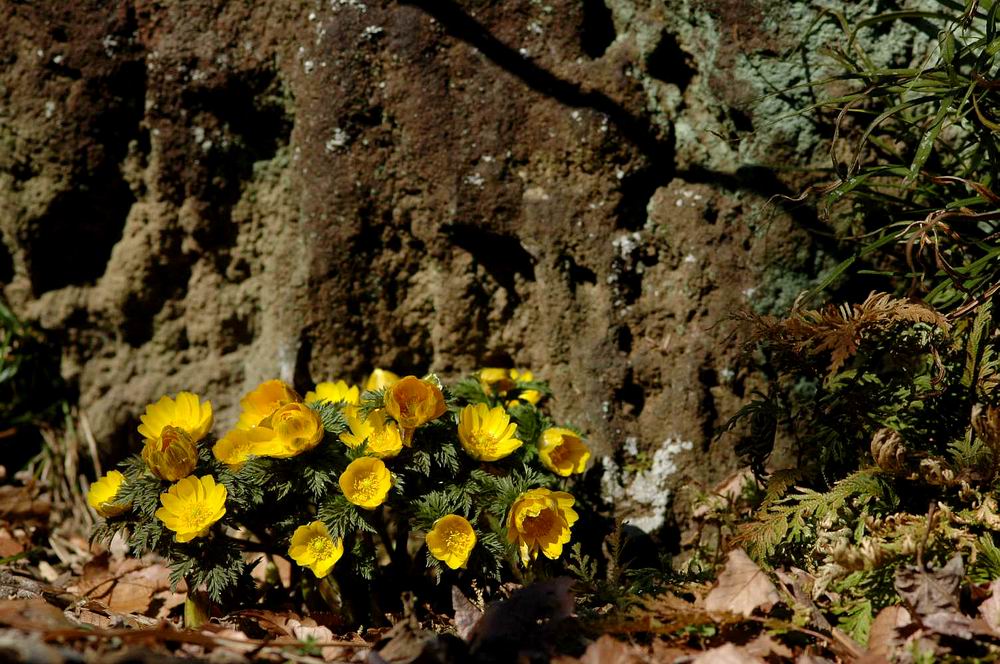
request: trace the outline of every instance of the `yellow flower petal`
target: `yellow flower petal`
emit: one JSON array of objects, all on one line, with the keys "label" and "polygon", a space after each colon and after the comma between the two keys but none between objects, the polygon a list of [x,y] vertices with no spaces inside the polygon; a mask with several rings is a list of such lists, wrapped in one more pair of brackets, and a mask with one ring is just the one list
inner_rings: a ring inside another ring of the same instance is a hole
[{"label": "yellow flower petal", "polygon": [[211,526],[225,515],[226,487],[215,483],[214,477],[208,476],[199,477],[189,476],[172,485],[168,491],[160,496],[161,507],[155,512],[155,516],[170,530],[175,533],[175,540],[182,543],[207,534]]},{"label": "yellow flower petal", "polygon": [[585,471],[587,463],[591,455],[589,448],[585,445],[577,434],[568,429],[555,427],[544,431],[539,442],[539,458],[545,466],[558,475],[565,477],[575,473],[581,473]]},{"label": "yellow flower petal", "polygon": [[112,470],[91,485],[87,497],[88,503],[100,516],[107,517],[117,516],[129,509],[131,505],[123,505],[115,504],[115,500],[125,481],[124,475],[116,470]]},{"label": "yellow flower petal", "polygon": [[145,413],[140,417],[139,433],[147,440],[157,440],[165,427],[172,426],[185,431],[195,443],[205,437],[213,425],[213,413],[210,401],[200,402],[198,396],[190,392],[181,391],[175,398],[163,396],[154,404],[147,405]]},{"label": "yellow flower petal", "polygon": [[340,476],[339,483],[342,490],[348,501],[365,509],[373,509],[384,503],[392,484],[391,475],[385,465],[380,459],[371,457],[364,457],[352,461]]},{"label": "yellow flower petal", "polygon": [[544,488],[537,488],[526,492],[517,498],[511,507],[507,520],[508,541],[517,546],[523,564],[526,564],[540,553],[551,559],[556,559],[561,555],[563,547],[571,538],[571,527],[578,517],[572,506],[576,501],[570,494],[563,492],[554,492]]},{"label": "yellow flower petal", "polygon": [[495,461],[507,456],[519,448],[524,442],[514,437],[517,425],[510,422],[510,416],[501,406],[491,408],[485,404],[480,403],[467,406],[459,413],[458,435],[462,447],[472,458],[482,461]]},{"label": "yellow flower petal", "polygon": [[289,549],[289,556],[300,566],[309,568],[317,578],[322,578],[329,574],[335,564],[342,556],[344,551],[342,540],[334,540],[323,522],[317,520],[305,526],[298,527],[292,536]]},{"label": "yellow flower petal", "polygon": [[460,515],[450,514],[438,519],[425,537],[425,541],[432,556],[443,562],[451,569],[457,569],[465,566],[478,539],[470,523]]}]

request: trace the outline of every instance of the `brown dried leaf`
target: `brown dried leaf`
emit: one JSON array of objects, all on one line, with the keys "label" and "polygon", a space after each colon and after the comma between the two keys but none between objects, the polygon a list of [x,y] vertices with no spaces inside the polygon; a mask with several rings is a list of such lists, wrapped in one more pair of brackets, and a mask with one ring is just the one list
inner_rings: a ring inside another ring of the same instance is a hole
[{"label": "brown dried leaf", "polygon": [[964,564],[960,554],[955,554],[944,567],[936,569],[927,567],[905,566],[897,570],[895,580],[895,589],[916,617],[922,619],[932,614],[942,611],[953,611],[958,609],[958,592],[964,573]]},{"label": "brown dried leaf", "polygon": [[452,604],[455,612],[454,619],[456,630],[460,638],[467,641],[475,627],[482,617],[484,612],[481,610],[466,597],[457,586],[452,586]]},{"label": "brown dried leaf", "polygon": [[40,493],[40,489],[33,481],[29,481],[25,486],[6,485],[0,486],[0,517],[14,522],[19,522],[27,520],[37,520],[46,518],[50,512],[51,504],[48,495]]},{"label": "brown dried leaf", "polygon": [[898,630],[914,623],[908,610],[901,606],[890,606],[881,610],[874,620],[870,629],[868,647],[870,655],[887,659],[893,651],[903,646],[905,639]]},{"label": "brown dried leaf", "polygon": [[772,656],[780,658],[789,659],[793,656],[792,651],[785,645],[777,641],[769,634],[765,632],[759,635],[758,637],[746,644],[745,648],[748,654],[757,657],[765,659]]},{"label": "brown dried leaf", "polygon": [[781,599],[777,590],[766,574],[740,548],[730,552],[725,567],[719,576],[716,585],[705,598],[705,607],[708,611],[741,614],[749,618],[757,608],[767,611]]},{"label": "brown dried leaf", "polygon": [[170,591],[169,568],[159,563],[150,564],[141,560],[130,559],[112,562],[107,554],[98,555],[86,565],[77,585],[70,590],[88,598],[102,601],[111,611],[124,614],[134,613],[158,615],[165,606],[172,608],[184,602],[184,595]]},{"label": "brown dried leaf", "polygon": [[1000,633],[1000,579],[996,579],[990,583],[989,589],[993,592],[990,597],[980,604],[979,609],[980,615],[990,628],[996,632]]},{"label": "brown dried leaf", "polygon": [[61,610],[42,599],[25,599],[21,600],[0,600],[0,625],[6,625],[28,631],[43,630],[54,630],[74,627]]},{"label": "brown dried leaf", "polygon": [[692,662],[692,664],[764,664],[764,660],[749,653],[746,648],[734,645],[730,643],[704,652],[697,656]]}]

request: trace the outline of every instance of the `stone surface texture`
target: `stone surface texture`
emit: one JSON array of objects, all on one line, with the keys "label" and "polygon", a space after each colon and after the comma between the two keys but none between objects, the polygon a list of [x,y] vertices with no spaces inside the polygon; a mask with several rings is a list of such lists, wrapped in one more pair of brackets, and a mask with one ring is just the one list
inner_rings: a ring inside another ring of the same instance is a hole
[{"label": "stone surface texture", "polygon": [[781,311],[825,265],[799,218],[768,202],[776,194],[795,194],[794,179],[775,177],[760,164],[806,165],[824,159],[809,118],[776,119],[805,100],[804,93],[761,97],[803,80],[802,62],[778,57],[798,43],[816,12],[808,3],[755,0],[466,0],[80,1],[0,2],[0,287],[14,311],[48,331],[63,347],[62,367],[106,452],[118,456],[137,445],[136,418],[159,395],[189,388],[213,400],[221,429],[233,421],[239,396],[263,378],[282,377],[305,389],[323,378],[361,379],[373,366],[451,377],[486,365],[528,367],[554,386],[556,417],[582,428],[605,459],[605,490],[638,524],[653,531],[669,522],[670,491],[692,481],[713,482],[735,467],[730,441],[713,436],[754,384],[728,317],[741,307]]}]

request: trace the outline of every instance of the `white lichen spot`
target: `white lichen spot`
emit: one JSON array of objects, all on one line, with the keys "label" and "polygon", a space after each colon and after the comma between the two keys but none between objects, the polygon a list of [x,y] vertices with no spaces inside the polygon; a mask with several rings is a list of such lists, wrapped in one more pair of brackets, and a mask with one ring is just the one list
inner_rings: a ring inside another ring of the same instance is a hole
[{"label": "white lichen spot", "polygon": [[747,299],[751,299],[755,294],[757,289],[754,287],[748,287],[742,291],[742,295]]},{"label": "white lichen spot", "polygon": [[[653,454],[647,468],[638,471],[624,472],[609,458],[603,460],[606,471],[602,479],[602,493],[606,500],[614,504],[630,501],[636,513],[628,518],[629,523],[647,532],[655,531],[665,523],[669,503],[672,493],[670,489],[672,482],[670,478],[678,472],[677,456],[694,448],[693,442],[683,440],[679,437],[670,437],[665,440]],[[626,440],[626,447],[630,443]]]},{"label": "white lichen spot", "polygon": [[325,144],[325,148],[327,152],[332,152],[339,148],[343,148],[347,145],[349,137],[345,131],[339,127],[335,127],[333,135]]},{"label": "white lichen spot", "polygon": [[675,202],[675,206],[678,207],[682,207],[684,206],[684,202],[683,199],[677,199]]},{"label": "white lichen spot", "polygon": [[52,58],[52,62],[57,65],[59,65],[63,62],[64,58],[63,54],[58,54],[60,55],[57,55]]},{"label": "white lichen spot", "polygon": [[575,110],[571,111],[570,115],[573,120],[577,122],[581,122],[582,120],[582,115],[580,111],[578,110]]},{"label": "white lichen spot", "polygon": [[109,57],[113,57],[115,50],[119,45],[119,41],[112,35],[106,35],[102,40],[102,44],[105,54]]},{"label": "white lichen spot", "polygon": [[303,62],[303,70],[307,75],[312,73],[315,69],[316,65],[314,60],[308,59]]},{"label": "white lichen spot", "polygon": [[625,454],[635,457],[638,453],[638,438],[634,436],[630,436],[625,439],[623,446],[623,450]]},{"label": "white lichen spot", "polygon": [[616,177],[619,181],[623,179],[625,175],[625,171],[621,169],[616,168],[615,175]]},{"label": "white lichen spot", "polygon": [[617,250],[619,257],[623,260],[627,260],[635,250],[639,247],[642,242],[641,231],[635,231],[630,233],[626,233],[612,240],[612,244]]},{"label": "white lichen spot", "polygon": [[689,253],[685,256],[684,261],[684,262],[689,264],[693,264],[697,262],[697,259],[694,254]]},{"label": "white lichen spot", "polygon": [[483,155],[479,158],[485,163],[491,163],[496,160],[495,159],[492,155]]},{"label": "white lichen spot", "polygon": [[518,52],[521,56],[526,58],[530,56],[528,49],[523,47],[518,50]]},{"label": "white lichen spot", "polygon": [[316,12],[310,12],[308,15],[308,20],[311,22],[316,20],[317,16]]},{"label": "white lichen spot", "polygon": [[343,8],[352,8],[364,14],[367,10],[367,6],[359,0],[330,0],[330,7],[332,11],[336,12]]},{"label": "white lichen spot", "polygon": [[544,29],[540,22],[533,20],[527,25],[528,32],[538,35],[544,35]]},{"label": "white lichen spot", "polygon": [[49,100],[45,102],[44,107],[45,117],[50,118],[54,115],[56,108],[56,104],[53,100]]},{"label": "white lichen spot", "polygon": [[719,376],[723,382],[730,382],[735,376],[735,371],[729,368],[724,368],[719,371]]},{"label": "white lichen spot", "polygon": [[384,32],[384,30],[382,27],[375,25],[369,25],[362,31],[361,35],[362,39],[370,40],[374,38],[380,34]]},{"label": "white lichen spot", "polygon": [[482,175],[478,172],[474,172],[464,178],[464,183],[481,188],[484,186],[485,180]]}]

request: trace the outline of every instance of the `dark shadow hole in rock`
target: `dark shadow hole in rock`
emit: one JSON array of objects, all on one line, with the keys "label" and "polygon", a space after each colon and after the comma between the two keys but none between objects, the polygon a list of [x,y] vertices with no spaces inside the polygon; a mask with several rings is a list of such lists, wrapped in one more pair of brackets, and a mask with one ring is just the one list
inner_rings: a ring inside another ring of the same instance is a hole
[{"label": "dark shadow hole in rock", "polygon": [[652,77],[667,83],[676,84],[682,92],[687,88],[696,72],[691,63],[691,56],[681,49],[674,35],[664,32],[659,42],[652,52],[646,57],[646,72]]},{"label": "dark shadow hole in rock", "polygon": [[303,331],[300,337],[299,347],[296,356],[293,374],[293,383],[296,389],[303,394],[314,386],[315,382],[312,377],[309,368],[313,353],[313,344],[307,332]]},{"label": "dark shadow hole in rock", "polygon": [[672,174],[659,172],[656,168],[641,168],[627,174],[621,179],[619,187],[621,197],[616,207],[615,214],[618,229],[633,231],[641,229],[646,223],[648,214],[647,209],[649,202],[657,189],[668,181]]},{"label": "dark shadow hole in rock", "polygon": [[719,386],[717,371],[712,366],[702,366],[698,372],[698,378],[703,390],[701,407],[702,411],[703,450],[707,451],[711,442],[716,436],[715,424],[719,414],[712,388]]},{"label": "dark shadow hole in rock", "polygon": [[94,181],[89,189],[83,184],[78,189],[58,195],[43,216],[36,221],[28,246],[31,283],[35,295],[72,285],[82,285],[95,282],[104,272],[114,246],[121,238],[127,214],[136,200],[124,180],[112,178],[103,182]]},{"label": "dark shadow hole in rock", "polygon": [[645,389],[635,381],[632,373],[630,369],[623,384],[623,385],[615,390],[614,394],[615,398],[622,406],[622,411],[624,415],[632,417],[638,417],[642,413],[645,403]]},{"label": "dark shadow hole in rock", "polygon": [[27,245],[29,274],[35,295],[72,285],[82,285],[95,282],[104,272],[114,246],[121,238],[128,213],[137,199],[120,172],[120,164],[127,154],[129,143],[137,136],[144,109],[147,70],[141,61],[125,62],[105,78],[86,81],[85,95],[101,106],[101,111],[91,118],[81,118],[81,126],[88,130],[87,143],[91,161],[68,190],[55,195],[44,214],[32,224]]},{"label": "dark shadow hole in rock", "polygon": [[620,350],[625,353],[629,353],[632,349],[633,345],[633,335],[630,329],[627,325],[620,325],[613,329],[613,337],[618,348]]},{"label": "dark shadow hole in rock", "polygon": [[5,284],[12,282],[14,274],[14,268],[13,257],[4,241],[0,236],[0,283]]},{"label": "dark shadow hole in rock", "polygon": [[730,109],[730,116],[732,120],[734,128],[738,133],[743,134],[753,133],[754,129],[753,119],[750,112],[739,109]]},{"label": "dark shadow hole in rock", "polygon": [[515,276],[519,275],[529,281],[535,281],[534,260],[516,237],[501,234],[470,225],[458,224],[449,227],[447,231],[453,243],[460,248],[470,253],[475,259],[496,281],[499,285],[510,293],[514,299],[518,299],[515,284]]},{"label": "dark shadow hole in rock", "polygon": [[583,51],[588,57],[596,59],[604,55],[608,48],[615,40],[616,34],[611,10],[603,0],[583,0],[583,16],[581,30],[581,39]]}]

